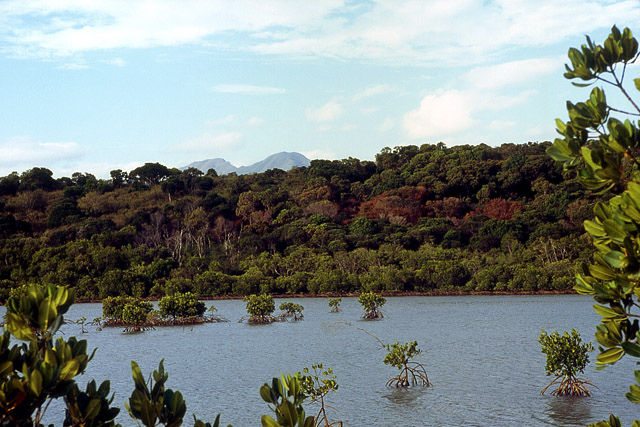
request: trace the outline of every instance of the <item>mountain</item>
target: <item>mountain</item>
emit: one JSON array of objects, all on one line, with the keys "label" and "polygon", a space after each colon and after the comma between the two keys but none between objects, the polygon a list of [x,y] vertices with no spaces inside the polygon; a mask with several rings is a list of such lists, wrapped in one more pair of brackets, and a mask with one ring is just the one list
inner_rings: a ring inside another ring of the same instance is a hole
[{"label": "mountain", "polygon": [[179,169],[183,170],[192,167],[196,168],[206,173],[209,169],[213,168],[220,175],[225,175],[234,172],[239,175],[244,174],[261,173],[270,169],[280,169],[286,171],[295,167],[306,167],[310,165],[310,160],[300,153],[294,152],[281,152],[272,155],[261,161],[248,166],[237,167],[222,158],[217,158],[198,161],[192,163]]}]

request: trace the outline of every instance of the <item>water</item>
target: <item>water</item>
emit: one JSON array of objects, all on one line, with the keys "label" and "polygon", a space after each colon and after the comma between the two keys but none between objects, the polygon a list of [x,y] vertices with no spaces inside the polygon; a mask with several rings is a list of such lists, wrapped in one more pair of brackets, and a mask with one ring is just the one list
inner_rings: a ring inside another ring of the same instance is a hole
[{"label": "water", "polygon": [[[331,418],[344,421],[351,426],[449,426],[530,425],[581,426],[604,419],[613,411],[627,424],[640,416],[635,405],[625,400],[624,395],[633,380],[634,359],[626,358],[603,371],[594,371],[596,351],[591,354],[592,362],[583,376],[599,387],[589,398],[561,398],[539,394],[552,378],[544,375],[545,358],[537,341],[541,328],[549,332],[577,329],[585,340],[591,340],[599,317],[592,311],[592,298],[574,295],[554,296],[387,297],[383,320],[369,321],[361,320],[362,309],[355,298],[343,298],[341,313],[329,313],[327,299],[295,299],[305,307],[303,321],[262,325],[250,325],[236,321],[246,314],[244,302],[237,300],[213,301],[219,313],[232,322],[183,327],[168,327],[137,334],[123,334],[119,328],[106,328],[101,332],[90,326],[87,333],[81,333],[79,325],[65,325],[64,334],[81,336],[98,349],[84,376],[78,382],[110,380],[115,397],[113,404],[123,408],[118,421],[125,426],[135,425],[123,407],[133,388],[130,370],[131,359],[137,361],[146,377],[164,357],[165,368],[169,374],[168,387],[182,391],[187,403],[186,425],[191,425],[194,413],[202,420],[211,422],[219,412],[224,426],[230,423],[237,427],[260,425],[260,415],[272,413],[259,396],[259,387],[282,372],[293,373],[318,362],[334,369],[340,390],[327,396],[327,403],[340,411],[328,411]],[[417,341],[422,353],[415,359],[426,367],[433,387],[400,390],[385,387],[386,381],[397,373],[396,369],[382,364],[386,353],[378,339],[385,343]],[[76,304],[66,317],[93,319],[101,314],[100,304]],[[60,424],[60,406],[51,406],[48,412],[48,421]],[[306,404],[307,414],[315,414],[317,406]]]}]

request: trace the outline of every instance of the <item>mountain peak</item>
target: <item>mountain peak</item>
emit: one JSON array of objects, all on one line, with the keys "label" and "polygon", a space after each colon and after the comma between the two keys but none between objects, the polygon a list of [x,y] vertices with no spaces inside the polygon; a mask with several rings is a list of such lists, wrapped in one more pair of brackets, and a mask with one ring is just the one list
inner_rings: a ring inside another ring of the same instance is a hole
[{"label": "mountain peak", "polygon": [[237,167],[224,159],[220,158],[208,159],[194,162],[179,169],[183,170],[192,167],[196,168],[206,173],[210,169],[214,169],[220,175],[225,175],[234,172],[240,175],[243,174],[262,173],[270,169],[281,169],[286,171],[296,167],[306,167],[310,165],[310,160],[300,153],[294,152],[280,152],[269,156],[263,160],[248,166]]}]

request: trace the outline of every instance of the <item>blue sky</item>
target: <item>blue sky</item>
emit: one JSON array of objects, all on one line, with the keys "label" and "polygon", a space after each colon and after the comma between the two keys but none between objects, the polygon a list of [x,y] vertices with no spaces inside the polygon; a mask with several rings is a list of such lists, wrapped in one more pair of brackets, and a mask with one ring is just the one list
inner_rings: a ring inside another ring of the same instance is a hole
[{"label": "blue sky", "polygon": [[586,99],[587,92],[572,87],[562,76],[568,48],[582,44],[587,33],[600,44],[614,23],[620,28],[640,23],[640,2],[595,0],[428,0],[418,1],[260,0],[144,1],[122,0],[0,0],[0,176],[38,166],[50,168],[56,177],[84,171],[106,178],[112,169],[130,170],[146,162],[159,162],[173,168],[198,160],[221,157],[238,166],[250,164],[279,151],[298,151],[310,158],[339,159],[350,157],[371,160],[385,146],[444,142],[448,145],[541,141],[555,139],[555,117],[566,118],[565,101]]}]

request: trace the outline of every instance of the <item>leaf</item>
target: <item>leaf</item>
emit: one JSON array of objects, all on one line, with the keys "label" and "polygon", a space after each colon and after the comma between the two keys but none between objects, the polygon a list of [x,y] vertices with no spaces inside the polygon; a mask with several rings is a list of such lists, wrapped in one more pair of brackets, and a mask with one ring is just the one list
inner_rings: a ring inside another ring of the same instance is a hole
[{"label": "leaf", "polygon": [[595,311],[601,316],[608,319],[617,317],[624,316],[615,310],[601,305],[595,304],[593,306]]},{"label": "leaf", "polygon": [[612,364],[618,361],[624,354],[623,348],[612,348],[600,353],[597,357],[597,361],[602,364]]},{"label": "leaf", "polygon": [[266,415],[261,416],[261,421],[262,427],[281,427],[281,425],[274,420],[270,416]]},{"label": "leaf", "polygon": [[605,261],[612,267],[617,269],[622,268],[621,263],[621,261],[625,258],[625,254],[621,252],[617,251],[611,251],[607,253],[604,256]]},{"label": "leaf", "polygon": [[28,379],[28,386],[34,395],[39,397],[42,391],[43,378],[39,371],[35,370],[31,373]]},{"label": "leaf", "polygon": [[60,380],[69,380],[78,374],[80,367],[79,361],[76,359],[72,359],[65,362],[60,373]]},{"label": "leaf", "polygon": [[628,342],[623,342],[621,345],[624,350],[626,354],[628,354],[633,357],[640,357],[640,345],[637,344],[632,342],[626,341]]}]

